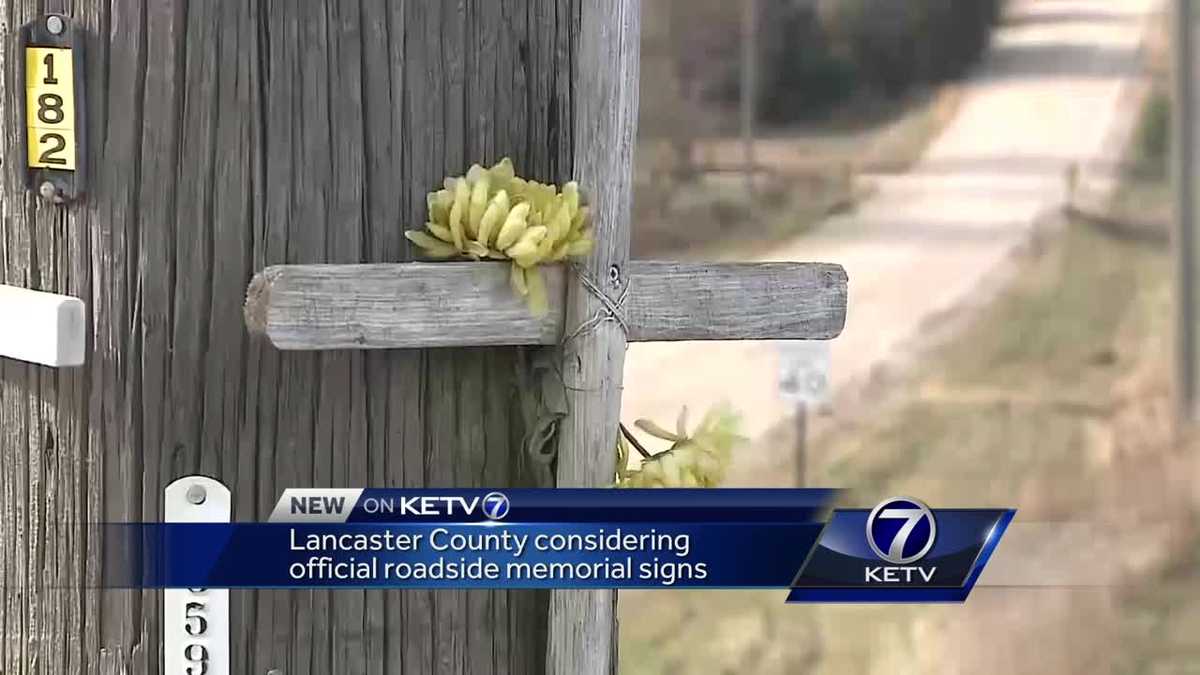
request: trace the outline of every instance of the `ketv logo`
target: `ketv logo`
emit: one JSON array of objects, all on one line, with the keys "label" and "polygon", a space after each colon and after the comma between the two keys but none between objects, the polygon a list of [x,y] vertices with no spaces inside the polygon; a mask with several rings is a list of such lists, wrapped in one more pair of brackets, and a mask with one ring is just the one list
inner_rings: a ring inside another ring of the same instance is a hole
[{"label": "ketv logo", "polygon": [[789,602],[962,602],[966,598],[1015,512],[1011,509],[943,509],[935,512],[920,500],[910,497],[892,497],[881,502],[872,509],[836,509],[812,552],[792,585]]},{"label": "ketv logo", "polygon": [[936,566],[915,565],[929,553],[935,541],[937,531],[936,520],[930,508],[918,499],[907,497],[892,497],[877,504],[867,518],[865,534],[869,545],[875,554],[890,565],[864,567],[864,581],[868,583],[927,583],[932,580],[937,570]]},{"label": "ketv logo", "polygon": [[378,489],[303,489],[285,489],[270,518],[270,522],[440,522],[445,521],[476,522],[486,520],[497,521],[506,519],[510,511],[510,501],[506,494],[499,492],[480,493],[476,491],[467,491],[457,494],[438,493],[430,490],[410,491]]}]

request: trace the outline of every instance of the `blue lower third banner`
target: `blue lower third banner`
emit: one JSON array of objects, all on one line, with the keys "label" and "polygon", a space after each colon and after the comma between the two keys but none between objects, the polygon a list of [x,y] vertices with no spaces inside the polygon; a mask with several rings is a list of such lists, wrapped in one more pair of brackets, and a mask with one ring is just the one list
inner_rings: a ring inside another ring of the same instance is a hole
[{"label": "blue lower third banner", "polygon": [[941,602],[964,600],[1014,514],[1011,510],[931,509],[914,498],[891,498],[868,510],[831,508],[838,494],[835,490],[621,490],[286,490],[268,523],[146,523],[105,525],[109,549],[103,584],[108,587],[225,588],[769,588],[790,589],[789,602]]}]

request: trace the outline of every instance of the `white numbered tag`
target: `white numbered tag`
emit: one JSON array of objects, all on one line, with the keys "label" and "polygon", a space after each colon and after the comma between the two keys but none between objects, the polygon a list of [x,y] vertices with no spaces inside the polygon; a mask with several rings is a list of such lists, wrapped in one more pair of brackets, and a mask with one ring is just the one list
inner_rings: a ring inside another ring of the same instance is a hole
[{"label": "white numbered tag", "polygon": [[[229,633],[230,629],[228,589],[165,589],[164,594],[164,674],[169,675],[230,675]],[[176,480],[166,488],[164,506],[166,522],[229,522],[231,518],[230,490],[218,481],[202,476],[190,476]]]}]

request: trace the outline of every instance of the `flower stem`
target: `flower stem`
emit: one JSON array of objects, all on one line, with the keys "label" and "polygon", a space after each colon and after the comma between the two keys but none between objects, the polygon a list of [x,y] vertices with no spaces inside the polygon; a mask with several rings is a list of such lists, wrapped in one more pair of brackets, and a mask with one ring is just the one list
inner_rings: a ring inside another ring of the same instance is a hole
[{"label": "flower stem", "polygon": [[623,423],[619,423],[619,427],[622,434],[641,455],[645,459],[650,459],[651,455],[640,443]]}]

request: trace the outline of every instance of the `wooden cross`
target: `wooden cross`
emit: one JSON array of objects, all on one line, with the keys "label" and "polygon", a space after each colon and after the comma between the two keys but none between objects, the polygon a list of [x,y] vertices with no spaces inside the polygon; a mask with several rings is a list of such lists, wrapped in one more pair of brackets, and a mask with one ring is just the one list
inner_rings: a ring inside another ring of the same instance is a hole
[{"label": "wooden cross", "polygon": [[[572,103],[573,177],[590,192],[596,249],[572,274],[561,267],[546,268],[550,312],[537,320],[510,289],[506,262],[407,263],[358,265],[286,265],[263,268],[250,282],[245,309],[248,327],[284,350],[423,348],[477,345],[562,345],[560,373],[565,383],[567,416],[558,423],[555,482],[558,487],[593,487],[610,483],[614,475],[614,449],[619,418],[622,374],[627,340],[830,339],[841,333],[846,313],[847,275],[840,265],[817,263],[721,264],[629,261],[633,155],[638,110],[639,4],[632,0],[581,3],[579,38],[573,62]],[[616,672],[616,620],[613,590],[553,590],[550,601],[546,673],[580,675]],[[578,327],[606,314],[624,295],[622,321],[605,320],[576,335]],[[582,279],[606,295],[600,298]]]},{"label": "wooden cross", "polygon": [[[10,48],[0,62],[7,83],[30,83],[28,64],[45,66],[40,83],[48,86],[50,63],[16,49],[19,25],[53,23],[40,10],[64,9],[80,35],[75,111],[76,170],[70,184],[81,188],[84,172],[97,179],[72,200],[35,180],[27,150],[30,89],[10,86],[0,105],[8,130],[0,144],[7,167],[0,237],[0,307],[0,450],[7,501],[0,529],[6,548],[0,583],[12,590],[0,612],[4,672],[143,672],[157,669],[167,620],[149,595],[92,588],[111,540],[94,520],[153,520],[167,514],[164,482],[199,471],[230,485],[230,515],[253,519],[268,489],[365,481],[378,453],[402,454],[387,472],[414,487],[485,478],[442,466],[422,475],[420,461],[470,457],[503,460],[516,441],[509,435],[451,454],[448,440],[481,437],[489,421],[504,432],[529,426],[504,420],[448,420],[420,406],[425,401],[493,414],[509,402],[490,399],[515,378],[465,366],[462,388],[416,370],[409,356],[323,359],[319,370],[245,346],[237,313],[251,268],[257,273],[247,308],[251,325],[284,349],[385,349],[444,345],[557,344],[625,293],[623,323],[606,319],[539,357],[560,358],[569,414],[557,424],[553,483],[563,488],[611,482],[626,340],[825,338],[838,334],[844,316],[845,274],[835,266],[647,263],[628,260],[634,138],[637,134],[641,2],[637,0],[552,0],[274,3],[261,11],[243,3],[147,3],[92,0],[41,3],[1,1]],[[393,594],[370,594],[365,601],[284,593],[240,596],[230,615],[235,672],[283,672],[310,662],[335,672],[502,672],[545,672],[594,675],[615,670],[612,591],[554,591],[547,621],[541,594],[515,593],[464,608],[458,592],[404,603]],[[551,314],[539,321],[508,290],[504,264],[470,263],[271,267],[266,262],[394,260],[404,255],[401,214],[417,215],[423,183],[469,160],[491,161],[508,154],[535,179],[557,182],[573,178],[590,191],[597,246],[577,272],[550,269]],[[50,589],[28,573],[34,561],[65,560]],[[397,377],[348,378],[352,368],[380,366]],[[496,464],[486,474],[526,482],[526,471]],[[415,413],[388,426],[371,424],[386,409]],[[81,364],[84,368],[49,373],[2,356],[59,367]],[[387,395],[392,405],[362,410],[367,395]],[[520,363],[514,355],[495,355],[501,368]],[[103,103],[98,114],[82,115],[88,101]],[[311,410],[322,416],[316,425],[301,423]],[[438,354],[429,361],[444,364],[457,355]],[[345,462],[326,458],[351,447]],[[594,282],[604,301],[579,280]]]},{"label": "wooden cross", "polygon": [[[581,274],[609,273],[595,282],[614,302],[628,289],[622,307],[628,335],[616,320],[597,324],[597,329],[565,343],[562,367],[568,386],[568,416],[558,428],[557,486],[599,486],[613,479],[613,447],[620,410],[621,373],[626,340],[829,339],[838,336],[845,322],[848,278],[842,266],[825,263],[693,263],[630,261],[624,273],[619,265],[599,266],[593,261]],[[562,265],[546,268],[550,312],[538,320],[508,286],[509,264],[500,262],[398,263],[394,264],[272,266],[256,275],[249,286],[245,311],[250,331],[265,335],[277,348],[293,350],[372,349],[515,345],[556,345],[591,316],[605,316],[606,306]],[[615,666],[615,593],[609,590],[555,591],[551,597],[548,673],[610,672]]]}]

